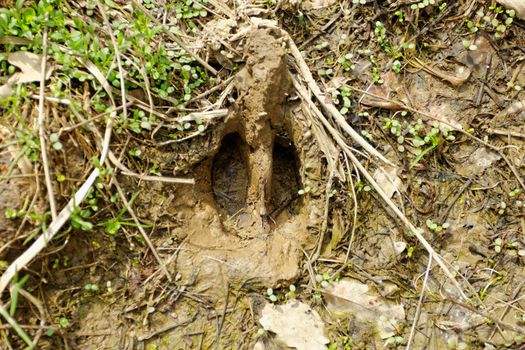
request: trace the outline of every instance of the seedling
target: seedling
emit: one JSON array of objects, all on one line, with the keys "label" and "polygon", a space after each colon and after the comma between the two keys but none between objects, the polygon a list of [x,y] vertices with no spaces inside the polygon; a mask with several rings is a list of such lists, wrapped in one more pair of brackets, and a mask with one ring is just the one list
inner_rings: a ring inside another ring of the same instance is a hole
[{"label": "seedling", "polygon": [[494,249],[496,253],[500,253],[502,249],[503,241],[501,238],[497,238],[494,242]]},{"label": "seedling", "polygon": [[326,273],[322,274],[324,275],[317,274],[315,277],[316,280],[321,288],[326,288],[330,285],[331,281],[332,283],[330,275]]},{"label": "seedling", "polygon": [[267,295],[270,300],[270,301],[275,302],[277,301],[277,297],[274,293],[273,289],[272,288],[268,288],[267,291]]},{"label": "seedling", "polygon": [[301,196],[306,194],[310,192],[311,191],[311,187],[310,186],[306,186],[305,188],[299,190],[298,192],[299,196],[300,194]]},{"label": "seedling", "polygon": [[70,325],[70,324],[69,320],[65,317],[60,317],[59,322],[59,324],[60,328],[64,328],[64,329],[69,327]]},{"label": "seedling", "polygon": [[286,294],[286,299],[292,298],[296,298],[296,289],[295,285],[291,284],[289,287],[289,291]]},{"label": "seedling", "polygon": [[401,336],[392,336],[394,337],[387,338],[385,342],[385,346],[388,347],[392,348],[395,347],[405,344],[405,339]]},{"label": "seedling", "polygon": [[444,223],[441,225],[437,225],[439,224],[435,223],[430,219],[429,218],[426,222],[427,227],[432,231],[438,233],[442,231],[447,229],[450,225],[449,223]]},{"label": "seedling", "polygon": [[94,293],[99,291],[99,288],[97,284],[86,284],[84,287],[85,290],[89,292],[93,292]]}]

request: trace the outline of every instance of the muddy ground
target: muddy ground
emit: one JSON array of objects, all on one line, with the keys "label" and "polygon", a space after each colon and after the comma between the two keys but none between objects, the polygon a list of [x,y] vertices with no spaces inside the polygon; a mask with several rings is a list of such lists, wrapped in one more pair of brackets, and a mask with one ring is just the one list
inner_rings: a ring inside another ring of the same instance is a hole
[{"label": "muddy ground", "polygon": [[[7,311],[17,304],[12,316],[40,349],[405,349],[525,349],[525,210],[525,103],[521,87],[525,85],[525,21],[494,2],[462,1],[417,6],[418,2],[282,1],[201,1],[209,13],[191,24],[175,15],[177,6],[147,5],[152,16],[180,29],[179,36],[219,74],[196,89],[184,107],[169,106],[169,99],[157,95],[150,101],[144,91],[131,90],[130,112],[153,101],[160,117],[138,133],[120,126],[114,130],[111,148],[128,172],[110,162],[84,203],[46,248],[18,275],[0,301]],[[0,161],[0,271],[4,271],[51,223],[37,138],[21,131],[35,127],[38,113],[36,98],[18,96],[21,102],[3,103]],[[70,108],[50,101],[48,130],[62,130],[62,150],[49,150],[54,178],[53,186],[60,209],[84,181],[101,146],[91,127],[104,131],[104,117],[71,130]],[[0,349],[23,349],[25,340],[5,318],[0,321]],[[74,80],[68,90],[89,115],[95,115],[93,88]],[[310,87],[306,100],[295,83],[307,88],[309,81],[291,47],[296,44],[323,95],[318,99]],[[400,219],[380,190],[441,257],[452,276],[432,260],[423,243]],[[390,163],[369,154],[344,130],[349,124]],[[132,22],[135,15],[119,2],[108,11],[109,18]],[[143,233],[119,199],[124,195],[129,200]],[[349,158],[349,152],[357,156],[379,188]],[[193,179],[193,184],[164,182],[159,177]],[[71,6],[87,17],[92,8],[80,2]],[[172,37],[161,30],[155,37],[173,44]],[[57,63],[48,84],[66,68]],[[327,104],[335,106],[343,121],[330,114]],[[129,177],[129,170],[158,178]],[[504,30],[492,24],[495,17],[508,25]],[[316,113],[312,101],[320,108],[327,124]],[[35,82],[29,93],[39,93]]]}]

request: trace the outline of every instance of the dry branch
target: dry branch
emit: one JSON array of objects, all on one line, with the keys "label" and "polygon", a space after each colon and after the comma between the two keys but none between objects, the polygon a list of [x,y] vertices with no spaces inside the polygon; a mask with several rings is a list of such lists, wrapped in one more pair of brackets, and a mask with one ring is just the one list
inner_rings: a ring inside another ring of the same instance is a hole
[{"label": "dry branch", "polygon": [[375,180],[372,175],[368,172],[351,151],[335,128],[331,125],[316,105],[311,100],[305,88],[294,78],[292,79],[294,86],[305,103],[307,103],[315,114],[327,128],[333,137],[353,163],[385,202],[400,220],[416,237],[440,267],[445,274],[453,283],[462,297],[466,300],[468,300],[462,288],[437,252],[433,248],[423,236],[420,231],[411,223],[391,199],[387,195]]},{"label": "dry branch", "polygon": [[41,75],[39,91],[40,91],[38,110],[38,120],[39,136],[42,161],[47,191],[51,213],[53,220],[57,218],[56,202],[49,169],[49,164],[46,147],[45,128],[45,111],[44,96],[46,76],[47,56],[46,52],[47,50],[47,28],[45,26],[43,36],[41,66]]},{"label": "dry branch", "polygon": [[319,102],[325,111],[332,116],[340,127],[357,143],[367,151],[367,152],[388,164],[393,165],[393,163],[388,160],[369,143],[357,132],[349,125],[336,107],[331,102],[326,99],[326,95],[321,90],[315,81],[305,61],[295,43],[287,32],[276,27],[270,27],[280,32],[281,32],[283,37],[287,39],[292,54],[300,71],[301,75],[311,91]]}]

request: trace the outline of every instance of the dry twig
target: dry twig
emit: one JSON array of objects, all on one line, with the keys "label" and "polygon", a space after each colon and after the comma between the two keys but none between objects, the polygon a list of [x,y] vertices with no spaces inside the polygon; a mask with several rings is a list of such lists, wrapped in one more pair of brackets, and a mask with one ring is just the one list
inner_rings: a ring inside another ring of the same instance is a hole
[{"label": "dry twig", "polygon": [[426,287],[432,264],[432,255],[430,255],[424,277],[423,284],[422,283],[420,298],[419,298],[410,333],[405,350],[409,350],[413,339],[415,334],[416,327],[419,320],[421,310],[425,294]]},{"label": "dry twig", "polygon": [[455,278],[442,259],[424,237],[421,233],[405,216],[377,183],[372,176],[364,167],[350,150],[336,130],[331,126],[322,113],[311,100],[308,95],[305,88],[294,78],[292,78],[293,84],[294,86],[305,103],[309,104],[314,113],[322,122],[327,128],[333,137],[360,172],[367,180],[389,207],[406,227],[412,232],[440,267],[445,274],[455,286],[462,297],[466,300],[468,299],[463,290]]},{"label": "dry twig", "polygon": [[45,112],[44,97],[46,76],[47,56],[47,28],[45,25],[42,41],[42,48],[41,75],[39,91],[38,121],[40,145],[42,161],[45,178],[45,180],[51,213],[53,220],[56,220],[57,216],[56,201],[54,196],[54,192],[52,184],[46,147],[45,128]]}]

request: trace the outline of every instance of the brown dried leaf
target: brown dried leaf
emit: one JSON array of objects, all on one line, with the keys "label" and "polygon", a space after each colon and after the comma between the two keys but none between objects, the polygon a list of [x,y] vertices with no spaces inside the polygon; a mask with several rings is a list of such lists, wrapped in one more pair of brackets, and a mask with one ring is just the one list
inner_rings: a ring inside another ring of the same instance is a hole
[{"label": "brown dried leaf", "polygon": [[514,9],[516,12],[518,17],[522,19],[525,19],[525,1],[521,0],[498,0],[496,1],[505,7]]},{"label": "brown dried leaf", "polygon": [[[21,71],[14,74],[8,79],[8,83],[12,84],[33,82],[41,80],[41,64],[42,56],[34,53],[23,51],[19,51],[8,54],[8,62],[13,65],[19,68]],[[48,66],[46,70],[46,79],[48,79],[52,73],[52,69]]]},{"label": "brown dried leaf", "polygon": [[401,179],[397,175],[399,168],[390,166],[386,166],[384,167],[379,167],[376,171],[373,176],[376,181],[380,186],[388,197],[390,198],[397,192],[399,193],[403,185]]},{"label": "brown dried leaf", "polygon": [[405,312],[403,306],[386,300],[373,291],[366,285],[354,280],[348,279],[342,279],[329,287],[325,296],[328,310],[340,315],[352,314],[358,322],[376,322],[379,335],[383,340],[396,334],[397,330],[397,326],[405,320]]},{"label": "brown dried leaf", "polygon": [[266,304],[262,312],[262,316],[259,321],[264,328],[277,334],[277,340],[285,344],[298,350],[322,350],[326,349],[325,344],[329,344],[329,340],[324,334],[324,325],[319,314],[308,305],[291,299],[288,303],[282,305]]},{"label": "brown dried leaf", "polygon": [[0,87],[0,100],[4,99],[11,96],[14,92],[13,88],[12,88],[11,84],[6,84],[1,86]]},{"label": "brown dried leaf", "polygon": [[383,83],[382,85],[372,85],[367,91],[372,95],[365,95],[361,101],[362,104],[372,107],[377,107],[397,111],[403,109],[400,104],[392,100],[392,96],[395,94],[400,98],[402,98],[404,94],[401,87],[399,80],[396,74],[392,72],[389,72],[382,75]]},{"label": "brown dried leaf", "polygon": [[485,170],[493,165],[497,161],[501,159],[501,156],[497,153],[484,147],[480,147],[470,155],[466,162],[457,165],[456,170],[457,173],[463,176],[476,176],[482,174]]}]

